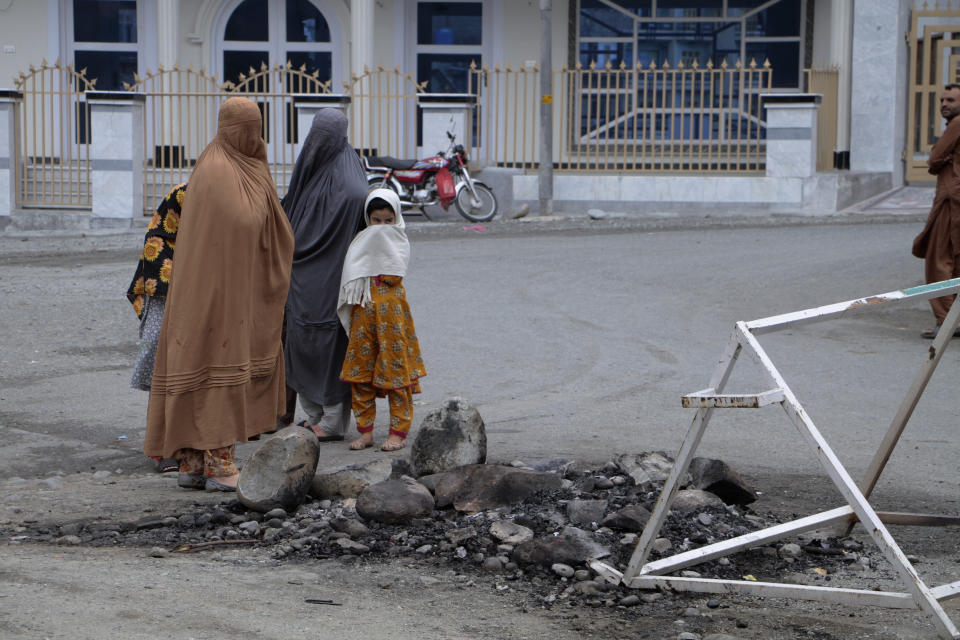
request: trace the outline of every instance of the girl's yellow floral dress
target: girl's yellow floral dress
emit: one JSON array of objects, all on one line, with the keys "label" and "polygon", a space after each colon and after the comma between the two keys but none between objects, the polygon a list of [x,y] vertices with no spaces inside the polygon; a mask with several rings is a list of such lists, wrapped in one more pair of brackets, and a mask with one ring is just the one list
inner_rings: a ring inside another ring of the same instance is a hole
[{"label": "girl's yellow floral dress", "polygon": [[[371,278],[371,301],[364,306],[354,305],[351,310],[351,322],[348,347],[341,373],[341,379],[352,384],[358,432],[365,433],[372,431],[375,413],[374,398],[389,396],[391,405],[390,435],[406,436],[409,431],[412,414],[411,394],[420,392],[419,380],[426,372],[412,317],[400,276],[382,275]],[[402,408],[397,415],[392,410]]]}]

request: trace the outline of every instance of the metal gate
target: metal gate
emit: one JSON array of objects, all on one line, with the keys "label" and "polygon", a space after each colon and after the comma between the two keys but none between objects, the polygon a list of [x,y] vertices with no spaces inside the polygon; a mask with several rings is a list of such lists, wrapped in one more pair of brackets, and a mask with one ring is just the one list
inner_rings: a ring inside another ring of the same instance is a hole
[{"label": "metal gate", "polygon": [[931,181],[926,162],[931,147],[944,130],[944,122],[939,113],[939,96],[944,84],[960,82],[960,10],[941,8],[928,9],[925,4],[912,12],[911,27],[908,42],[910,59],[909,72],[909,99],[907,120],[906,181]]},{"label": "metal gate", "polygon": [[279,194],[285,193],[295,159],[295,146],[298,136],[296,115],[293,102],[295,94],[330,93],[330,83],[320,81],[315,73],[309,73],[303,68],[293,68],[288,61],[285,65],[265,66],[241,75],[239,83],[221,83],[204,70],[182,69],[177,66],[147,73],[126,89],[145,94],[144,141],[145,156],[144,187],[144,211],[149,214],[170,188],[187,180],[200,154],[216,133],[219,106],[232,95],[242,95],[257,103],[263,117],[262,136],[267,146],[268,163]]},{"label": "metal gate", "polygon": [[183,69],[175,66],[171,70],[160,67],[157,72],[148,72],[142,77],[136,77],[133,85],[126,86],[127,90],[143,93],[145,97],[144,130],[144,210],[149,214],[172,187],[187,180],[199,155],[216,133],[218,108],[227,96],[217,79],[206,74],[204,70],[196,71],[191,68]]},{"label": "metal gate", "polygon": [[371,155],[389,155],[407,158],[417,157],[417,94],[426,91],[427,82],[417,83],[412,73],[402,73],[399,67],[388,69],[381,66],[376,69],[365,68],[365,72],[359,76],[353,75],[350,83],[344,83],[347,95],[351,97],[349,120],[350,131],[349,138],[353,147]]},{"label": "metal gate", "polygon": [[94,89],[96,80],[86,78],[84,69],[77,71],[70,65],[61,65],[59,61],[49,64],[44,60],[39,67],[30,66],[28,73],[21,73],[15,80],[16,89],[23,93],[19,158],[20,166],[17,204],[24,207],[85,208],[91,207],[89,135],[89,114],[84,92]]},{"label": "metal gate", "polygon": [[293,99],[296,94],[330,94],[330,81],[320,81],[317,72],[307,73],[305,65],[295,69],[288,60],[286,64],[269,67],[263,64],[259,70],[249,69],[248,74],[241,74],[238,84],[228,83],[224,85],[229,92],[249,98],[258,104],[263,118],[262,138],[266,142],[268,161],[273,179],[281,196],[285,194],[296,158],[295,146],[298,140],[297,117]]},{"label": "metal gate", "polygon": [[[563,67],[553,73],[551,101],[553,112],[554,162],[558,170],[574,172],[630,172],[761,173],[765,165],[765,127],[760,104],[761,95],[771,92],[773,71],[768,61],[751,60],[746,63],[700,63],[636,67],[589,64]],[[537,148],[540,103],[539,70],[535,65],[517,68],[470,65],[469,91],[477,95],[474,128],[478,133],[473,155],[481,166],[534,167],[539,164]]]}]

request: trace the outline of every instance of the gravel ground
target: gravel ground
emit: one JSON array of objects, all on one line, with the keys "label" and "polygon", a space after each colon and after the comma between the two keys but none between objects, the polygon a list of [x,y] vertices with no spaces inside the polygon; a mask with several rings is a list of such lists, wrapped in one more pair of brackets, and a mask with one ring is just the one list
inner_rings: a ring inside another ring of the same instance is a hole
[{"label": "gravel ground", "polygon": [[[620,588],[595,594],[568,591],[578,580],[527,566],[490,573],[476,558],[495,553],[474,520],[442,510],[407,533],[432,546],[431,553],[394,553],[397,528],[375,527],[361,541],[369,552],[343,554],[326,528],[316,530],[318,541],[297,549],[291,543],[304,529],[331,518],[352,517],[350,503],[309,503],[288,519],[298,530],[273,542],[211,546],[188,552],[170,552],[179,545],[233,538],[220,529],[258,520],[223,495],[178,490],[173,476],[153,474],[134,446],[124,448],[115,441],[64,444],[59,432],[16,428],[8,421],[0,429],[9,447],[20,441],[35,443],[38,456],[23,468],[65,470],[61,474],[0,478],[0,636],[7,638],[224,638],[431,638],[643,638],[669,640],[722,633],[738,639],[786,638],[923,640],[937,635],[921,613],[731,595],[651,593]],[[789,563],[771,546],[693,568],[706,576],[739,577],[866,589],[899,589],[896,577],[858,527],[851,539],[831,540],[831,532],[812,532],[794,542],[809,548]],[[746,478],[764,495],[747,511],[707,511],[712,521],[672,520],[664,533],[676,547],[802,516],[842,504],[826,480],[767,467],[758,459]],[[777,216],[715,219],[557,218],[489,222],[483,231],[465,231],[461,222],[410,224],[410,235],[441,238],[477,233],[507,237],[588,229],[593,232],[855,224],[855,217],[805,218]],[[0,233],[0,265],[89,266],[88,277],[108,277],[112,271],[96,265],[135,257],[143,232],[136,230],[127,233],[47,234]],[[929,586],[954,581],[960,569],[953,530],[898,527],[893,532]],[[91,338],[90,353],[63,350],[44,366],[67,369],[96,355],[116,359],[117,380],[123,383],[133,346],[99,334],[96,317],[78,319]],[[883,500],[901,510],[936,513],[956,508],[943,486],[928,485],[928,491],[886,485]],[[560,492],[498,515],[528,522],[539,534],[551,532],[549,516],[573,495]],[[21,350],[15,350],[3,376],[8,390],[44,381],[50,372],[25,375]],[[76,407],[62,406],[49,418],[65,429],[83,424]],[[606,535],[620,567],[632,550],[621,531]],[[31,326],[5,326],[11,345],[31,343]],[[476,537],[453,544],[446,533],[474,526]],[[611,497],[650,505],[650,495],[631,495],[627,486]],[[39,409],[6,404],[3,410],[33,417]],[[120,416],[131,424],[143,421],[138,406]],[[902,215],[884,219],[872,215],[871,223],[910,221]],[[823,556],[824,543],[841,554]],[[250,455],[253,445],[243,445],[240,458]],[[52,467],[40,455],[64,461]],[[958,618],[955,604],[946,602],[947,611]],[[213,514],[224,514],[226,521],[213,523]]]},{"label": "gravel ground", "polygon": [[[247,511],[229,496],[176,489],[175,474],[117,474],[101,471],[30,480],[13,478],[3,482],[0,530],[6,542],[1,556],[0,631],[8,638],[96,637],[102,628],[131,637],[150,637],[152,625],[160,625],[168,637],[217,638],[227,632],[244,637],[314,637],[319,628],[333,638],[573,638],[596,633],[613,638],[678,638],[683,633],[725,633],[735,638],[903,639],[937,637],[920,613],[728,595],[658,593],[619,588],[583,588],[594,576],[560,577],[547,568],[508,566],[502,571],[487,571],[477,554],[496,556],[496,546],[485,533],[494,519],[509,518],[543,535],[557,530],[565,499],[604,498],[614,506],[651,503],[657,492],[638,493],[628,483],[606,490],[579,491],[576,486],[536,497],[512,508],[466,516],[447,508],[407,527],[367,524],[368,530],[352,537],[369,550],[345,552],[329,522],[342,517],[356,522],[351,500],[313,501],[273,523],[283,533],[266,542],[269,518]],[[705,577],[740,578],[868,589],[896,589],[896,576],[858,528],[851,538],[837,540],[815,532],[795,541],[808,550],[787,561],[777,551],[785,541],[691,568]],[[727,537],[795,516],[775,496],[787,494],[798,478],[750,478],[765,494],[751,508],[706,509],[684,517],[672,515],[661,533],[678,549]],[[957,568],[952,537],[946,533],[921,530],[904,539],[907,553],[923,551],[920,573],[932,581],[947,581]],[[628,535],[602,531],[595,536],[615,551],[610,563],[622,568],[634,550]],[[203,545],[206,541],[248,539],[254,543]],[[835,556],[815,552],[826,547],[840,550]],[[201,545],[193,551],[171,551],[183,545]],[[332,600],[334,604],[314,604],[310,600]],[[351,608],[363,617],[359,627]]]}]

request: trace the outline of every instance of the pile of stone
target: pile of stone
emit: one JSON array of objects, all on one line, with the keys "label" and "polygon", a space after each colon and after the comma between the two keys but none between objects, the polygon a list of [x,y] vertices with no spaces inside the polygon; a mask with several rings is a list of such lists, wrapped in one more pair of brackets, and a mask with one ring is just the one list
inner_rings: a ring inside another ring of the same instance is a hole
[{"label": "pile of stone", "polygon": [[[587,562],[596,558],[622,570],[627,563],[674,461],[660,452],[619,455],[598,469],[563,459],[531,467],[518,460],[508,464],[487,464],[484,424],[475,408],[455,397],[424,419],[408,459],[381,459],[365,465],[316,470],[315,437],[304,429],[287,430],[266,441],[244,468],[237,500],[165,516],[151,514],[137,522],[89,522],[19,527],[21,538],[65,544],[126,544],[158,547],[158,555],[184,545],[246,544],[267,552],[275,559],[338,557],[349,563],[372,557],[412,557],[492,573],[505,580],[529,579],[541,592],[541,605],[550,607],[573,603],[629,607],[658,600],[662,595],[613,587],[588,569]],[[719,460],[697,459],[691,466],[653,549],[654,558],[740,535],[773,523],[749,510],[757,495],[735,471]],[[772,579],[785,572],[810,573],[815,579],[845,565],[868,562],[855,540],[806,541],[772,545],[694,567],[683,574],[730,578],[749,574]]]}]

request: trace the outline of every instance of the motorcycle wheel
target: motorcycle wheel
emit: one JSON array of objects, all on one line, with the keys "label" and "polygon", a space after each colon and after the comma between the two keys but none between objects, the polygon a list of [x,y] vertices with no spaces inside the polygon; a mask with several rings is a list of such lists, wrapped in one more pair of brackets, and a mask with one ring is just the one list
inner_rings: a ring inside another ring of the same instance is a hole
[{"label": "motorcycle wheel", "polygon": [[472,195],[467,187],[462,188],[457,195],[455,201],[456,208],[463,217],[473,222],[485,222],[493,219],[497,212],[497,201],[495,195],[490,188],[480,182],[474,182],[473,185],[479,199],[478,205],[473,207]]},{"label": "motorcycle wheel", "polygon": [[385,184],[383,178],[380,176],[368,176],[367,180],[368,188],[368,192],[373,190],[377,188],[387,188],[395,191],[390,183]]},{"label": "motorcycle wheel", "polygon": [[[368,186],[368,193],[379,188],[386,188],[397,193],[396,189],[393,184],[389,183],[384,184],[382,177],[376,176],[368,176],[367,180]],[[422,215],[428,220],[433,220],[433,216],[427,210],[425,206],[420,206],[419,208],[411,209],[404,206],[402,212],[403,216],[414,215]]]}]

